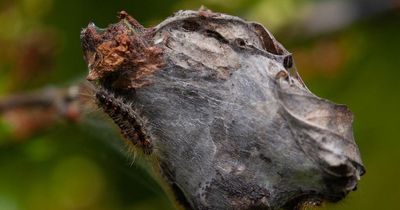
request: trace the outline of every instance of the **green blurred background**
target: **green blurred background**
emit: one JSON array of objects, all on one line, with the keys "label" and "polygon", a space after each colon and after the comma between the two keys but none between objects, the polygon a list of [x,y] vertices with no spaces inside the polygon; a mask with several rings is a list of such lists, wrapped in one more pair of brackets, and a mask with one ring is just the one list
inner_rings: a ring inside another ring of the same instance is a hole
[{"label": "green blurred background", "polygon": [[[202,5],[214,11],[227,13],[263,23],[289,51],[293,52],[298,69],[309,88],[319,96],[348,105],[355,115],[354,129],[356,140],[360,148],[367,173],[362,179],[356,192],[350,194],[346,200],[334,205],[326,205],[321,209],[399,209],[400,195],[400,136],[398,132],[400,124],[400,57],[400,2],[396,0],[337,0],[333,1],[301,0],[215,0],[195,1],[173,0],[119,0],[111,1],[77,0],[0,0],[0,97],[45,86],[65,86],[84,78],[87,69],[82,57],[79,38],[80,30],[92,21],[102,28],[115,21],[118,10],[125,10],[145,26],[153,26],[179,9],[197,9]],[[76,124],[64,121],[40,127],[15,126],[12,121],[16,116],[5,116],[0,120],[0,210],[78,210],[83,209],[116,210],[142,210],[173,209],[171,203],[156,182],[149,177],[141,162],[127,155],[116,141],[119,137],[117,130],[103,121],[95,121]]]}]

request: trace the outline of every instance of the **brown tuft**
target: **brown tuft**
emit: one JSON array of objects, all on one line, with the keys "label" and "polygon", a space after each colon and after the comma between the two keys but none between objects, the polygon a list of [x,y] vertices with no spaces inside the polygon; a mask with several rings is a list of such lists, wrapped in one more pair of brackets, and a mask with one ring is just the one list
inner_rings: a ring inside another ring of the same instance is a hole
[{"label": "brown tuft", "polygon": [[99,80],[105,80],[111,73],[115,73],[112,80],[106,80],[110,85],[116,88],[123,89],[138,88],[149,83],[148,77],[152,75],[156,70],[163,66],[163,54],[161,49],[150,44],[151,37],[148,36],[146,29],[124,11],[119,14],[121,20],[119,23],[109,26],[103,33],[91,23],[82,33],[82,40],[85,58],[89,68],[89,73],[87,77],[88,81]]},{"label": "brown tuft", "polygon": [[107,41],[103,42],[96,48],[96,52],[92,55],[93,63],[89,63],[90,67],[94,67],[90,71],[87,77],[89,81],[97,80],[102,78],[109,73],[118,70],[119,66],[127,59],[127,54],[129,54],[128,49],[128,45],[130,41],[128,34],[122,34],[117,36],[116,36],[114,40]]}]

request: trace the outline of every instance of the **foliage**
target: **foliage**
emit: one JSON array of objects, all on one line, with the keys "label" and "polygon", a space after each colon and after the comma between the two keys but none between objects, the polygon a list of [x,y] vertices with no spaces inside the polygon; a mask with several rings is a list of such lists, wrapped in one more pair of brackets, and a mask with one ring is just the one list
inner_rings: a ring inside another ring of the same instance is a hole
[{"label": "foliage", "polygon": [[[298,69],[311,90],[320,96],[348,105],[355,115],[354,130],[367,172],[360,183],[358,191],[352,194],[342,203],[335,205],[327,205],[324,209],[396,209],[400,186],[396,181],[400,175],[400,169],[396,167],[400,157],[398,150],[400,136],[397,131],[400,117],[400,99],[397,92],[400,88],[398,67],[400,63],[398,55],[400,31],[397,26],[400,19],[399,10],[393,10],[378,14],[333,32],[311,36],[295,36],[288,33],[288,27],[296,25],[304,14],[301,9],[317,3],[311,0],[293,1],[259,0],[243,1],[214,0],[196,1],[173,0],[137,1],[100,1],[12,0],[1,0],[0,6],[0,92],[2,96],[17,91],[28,90],[48,85],[67,85],[86,75],[87,69],[82,58],[79,36],[80,29],[93,20],[100,28],[115,21],[118,10],[125,10],[147,26],[153,25],[178,9],[197,9],[202,4],[215,11],[225,12],[261,22],[271,29],[288,50],[294,53]],[[108,143],[115,140],[116,133],[106,133],[101,125],[94,123],[75,125],[63,122],[27,139],[17,138],[13,133],[14,128],[2,119],[0,125],[0,209],[10,210],[25,209],[29,210],[40,209],[174,209],[155,181],[148,177],[138,160],[131,165],[132,158],[123,155]]]}]

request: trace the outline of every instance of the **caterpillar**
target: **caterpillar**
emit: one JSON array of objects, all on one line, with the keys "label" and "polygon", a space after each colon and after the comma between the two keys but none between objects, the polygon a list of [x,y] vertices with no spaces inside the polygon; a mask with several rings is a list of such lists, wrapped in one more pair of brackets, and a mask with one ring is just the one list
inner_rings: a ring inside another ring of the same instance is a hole
[{"label": "caterpillar", "polygon": [[95,92],[95,99],[97,106],[101,108],[114,122],[120,129],[123,136],[133,144],[141,148],[145,154],[151,154],[153,147],[147,134],[145,130],[143,121],[133,109],[132,106],[108,91],[104,89],[101,89]]}]

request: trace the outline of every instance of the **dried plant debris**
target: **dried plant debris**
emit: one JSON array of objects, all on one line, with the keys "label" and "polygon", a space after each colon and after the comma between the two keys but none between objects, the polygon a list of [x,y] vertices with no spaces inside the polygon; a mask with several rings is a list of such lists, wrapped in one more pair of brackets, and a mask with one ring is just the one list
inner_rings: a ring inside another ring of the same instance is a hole
[{"label": "dried plant debris", "polygon": [[298,209],[305,205],[318,205],[324,200],[335,202],[345,197],[348,192],[355,189],[358,181],[364,170],[352,131],[353,116],[346,106],[333,104],[312,94],[305,86],[294,67],[292,56],[263,26],[228,15],[215,13],[204,9],[199,11],[180,11],[153,28],[146,29],[123,11],[120,15],[121,21],[102,30],[91,24],[82,31],[81,37],[85,58],[89,67],[88,79],[95,84],[95,98],[99,107],[113,119],[128,140],[156,158],[161,173],[176,195],[176,199],[187,209]]},{"label": "dried plant debris", "polygon": [[90,24],[82,33],[82,45],[84,52],[84,56],[90,70],[89,74],[86,78],[90,81],[97,80],[103,80],[109,77],[113,77],[111,86],[120,89],[127,89],[138,88],[147,83],[146,77],[153,74],[155,70],[159,69],[163,64],[161,48],[156,47],[150,43],[147,37],[148,32],[140,25],[125,13],[121,12],[120,16],[121,20],[119,24],[112,25],[105,30],[97,28],[94,24]]}]

